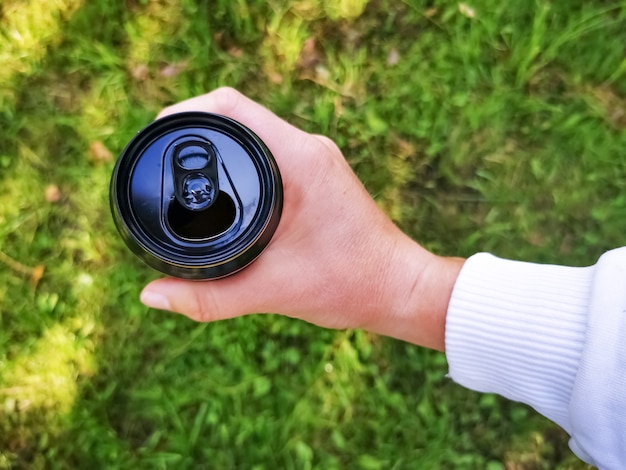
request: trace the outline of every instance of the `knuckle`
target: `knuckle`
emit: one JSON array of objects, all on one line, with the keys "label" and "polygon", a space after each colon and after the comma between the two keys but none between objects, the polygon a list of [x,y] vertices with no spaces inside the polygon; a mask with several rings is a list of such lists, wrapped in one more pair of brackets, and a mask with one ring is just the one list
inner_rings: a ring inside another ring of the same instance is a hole
[{"label": "knuckle", "polygon": [[321,172],[326,175],[336,173],[338,169],[346,166],[347,165],[342,152],[335,142],[331,139],[325,136],[319,135],[314,135],[316,143],[316,149],[309,154],[310,161],[308,163]]},{"label": "knuckle", "polygon": [[323,147],[324,147],[326,151],[335,156],[337,155],[341,155],[341,151],[335,142],[327,136],[317,134],[313,136],[318,140]]},{"label": "knuckle", "polygon": [[201,322],[209,322],[215,320],[220,319],[222,313],[219,306],[220,304],[217,300],[214,291],[209,289],[193,289],[193,296],[191,304],[195,307],[191,313],[193,318]]},{"label": "knuckle", "polygon": [[175,113],[176,112],[174,107],[172,106],[168,106],[161,109],[156,118],[157,119],[159,119]]},{"label": "knuckle", "polygon": [[243,96],[240,92],[233,88],[229,87],[221,87],[211,92],[216,108],[216,112],[223,114],[231,114],[237,107]]}]

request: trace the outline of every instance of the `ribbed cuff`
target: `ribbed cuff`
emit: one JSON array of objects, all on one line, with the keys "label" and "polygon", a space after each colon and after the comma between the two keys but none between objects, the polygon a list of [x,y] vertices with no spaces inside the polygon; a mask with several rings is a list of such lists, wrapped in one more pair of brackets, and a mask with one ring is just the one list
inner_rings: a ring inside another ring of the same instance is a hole
[{"label": "ribbed cuff", "polygon": [[449,364],[449,375],[456,382],[473,390],[500,394],[506,398],[528,404],[569,432],[571,428],[568,415],[568,406],[584,343],[590,290],[594,267],[576,268],[509,261],[482,253],[473,256],[466,261],[453,290],[446,321],[446,352]]}]

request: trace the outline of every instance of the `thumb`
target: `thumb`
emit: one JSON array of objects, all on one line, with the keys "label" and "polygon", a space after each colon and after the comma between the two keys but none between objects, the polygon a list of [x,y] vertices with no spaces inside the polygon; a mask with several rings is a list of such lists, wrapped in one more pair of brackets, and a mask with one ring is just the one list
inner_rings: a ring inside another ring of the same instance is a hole
[{"label": "thumb", "polygon": [[152,308],[180,313],[196,321],[207,322],[237,317],[259,310],[259,299],[244,291],[245,283],[241,283],[241,278],[232,277],[220,280],[204,281],[186,281],[181,279],[169,278],[159,279],[148,284],[143,290],[140,297],[142,303]]}]

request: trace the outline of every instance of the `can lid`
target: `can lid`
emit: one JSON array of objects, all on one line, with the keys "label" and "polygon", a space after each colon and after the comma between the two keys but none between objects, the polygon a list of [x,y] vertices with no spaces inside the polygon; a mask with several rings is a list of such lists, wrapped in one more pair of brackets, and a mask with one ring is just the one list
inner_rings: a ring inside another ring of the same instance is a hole
[{"label": "can lid", "polygon": [[282,209],[283,193],[281,177],[275,160],[263,142],[250,130],[241,124],[224,116],[199,112],[187,112],[168,116],[154,122],[141,131],[128,145],[116,163],[111,183],[110,197],[113,216],[118,230],[131,250],[151,266],[169,275],[189,279],[211,279],[223,277],[242,269],[254,260],[268,244],[278,225]]}]

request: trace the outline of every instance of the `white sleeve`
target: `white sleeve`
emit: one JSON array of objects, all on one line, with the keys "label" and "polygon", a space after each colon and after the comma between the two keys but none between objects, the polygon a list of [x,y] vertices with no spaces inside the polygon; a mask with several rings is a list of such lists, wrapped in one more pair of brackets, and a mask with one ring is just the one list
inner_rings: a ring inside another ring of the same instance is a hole
[{"label": "white sleeve", "polygon": [[570,447],[583,460],[602,469],[623,469],[626,461],[626,247],[605,253],[595,266],[580,268],[536,264],[505,260],[483,253],[472,256],[466,261],[453,290],[446,321],[446,352],[449,364],[449,375],[456,382],[473,390],[496,393],[513,400],[528,404],[566,430],[571,436]]}]

